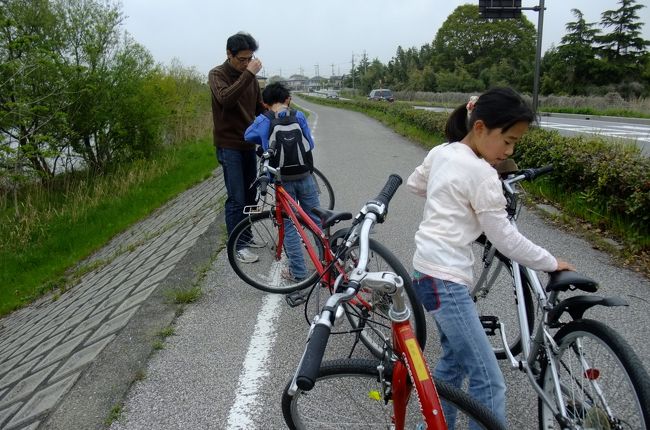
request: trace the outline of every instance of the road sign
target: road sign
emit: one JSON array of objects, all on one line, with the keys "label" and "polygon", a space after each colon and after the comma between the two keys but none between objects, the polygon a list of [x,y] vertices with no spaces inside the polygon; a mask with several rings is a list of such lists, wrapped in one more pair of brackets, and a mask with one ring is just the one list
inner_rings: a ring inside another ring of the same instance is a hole
[{"label": "road sign", "polygon": [[479,0],[479,12],[482,18],[506,19],[517,18],[521,17],[521,0]]}]

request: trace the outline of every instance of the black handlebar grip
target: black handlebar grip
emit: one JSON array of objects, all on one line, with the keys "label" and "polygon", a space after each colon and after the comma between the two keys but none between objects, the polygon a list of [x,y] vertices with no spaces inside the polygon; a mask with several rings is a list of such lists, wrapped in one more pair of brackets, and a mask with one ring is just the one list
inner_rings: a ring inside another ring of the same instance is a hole
[{"label": "black handlebar grip", "polygon": [[552,171],[553,171],[553,165],[548,165],[543,167],[537,168],[533,168],[524,170],[523,173],[525,176],[527,180],[532,180],[538,177],[539,176],[546,174]]},{"label": "black handlebar grip", "polygon": [[382,203],[386,206],[388,206],[388,204],[396,192],[398,187],[403,183],[402,179],[399,175],[395,174],[391,174],[388,179],[386,183],[375,200],[376,200]]},{"label": "black handlebar grip", "polygon": [[311,390],[314,386],[319,373],[320,367],[331,329],[328,325],[322,324],[317,324],[314,328],[313,332],[309,340],[302,363],[297,375],[296,382],[299,389],[306,391]]},{"label": "black handlebar grip", "polygon": [[258,178],[260,191],[261,196],[265,196],[267,193],[267,187],[269,182],[269,178],[266,176],[262,176]]}]

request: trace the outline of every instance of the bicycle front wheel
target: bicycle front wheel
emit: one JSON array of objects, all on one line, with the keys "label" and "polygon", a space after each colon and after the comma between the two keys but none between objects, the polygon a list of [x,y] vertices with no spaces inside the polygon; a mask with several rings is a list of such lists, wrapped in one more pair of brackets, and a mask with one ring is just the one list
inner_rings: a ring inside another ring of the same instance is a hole
[{"label": "bicycle front wheel", "polygon": [[[358,294],[358,300],[353,303],[346,303],[346,314],[352,327],[359,331],[360,339],[375,357],[382,358],[385,344],[392,341],[391,322],[388,313],[392,304],[392,299],[389,294],[376,291],[376,290],[361,290]],[[395,273],[401,277],[404,283],[405,298],[406,304],[410,311],[410,323],[421,348],[424,349],[426,341],[426,322],[424,310],[413,289],[410,275],[398,258],[383,245],[373,239],[369,239],[369,259],[366,270],[370,272],[388,271]],[[360,251],[359,246],[353,246],[348,250],[346,255],[342,257],[346,270],[353,268],[357,265]],[[331,240],[333,248],[342,240],[344,230],[340,230],[333,235]]]},{"label": "bicycle front wheel", "polygon": [[[260,213],[251,215],[240,222],[233,230],[228,240],[227,249],[228,259],[232,268],[242,280],[254,287],[267,292],[285,294],[308,287],[318,279],[318,273],[303,244],[302,248],[302,256],[308,275],[302,279],[295,279],[288,270],[289,261],[285,251],[286,245],[284,234],[280,234],[280,225],[276,220],[272,211],[265,211]],[[300,220],[300,225],[307,235],[310,245],[321,259],[323,254],[323,247],[317,234]],[[241,259],[237,254],[241,248],[245,248],[254,256],[248,260]],[[283,243],[282,249],[278,251],[280,243]],[[285,214],[283,219],[288,219]],[[257,258],[254,262],[250,260]]]},{"label": "bicycle front wheel", "polygon": [[[478,313],[497,359],[506,359],[507,355],[499,331],[495,329],[496,321],[501,322],[510,351],[516,356],[522,349],[518,310],[518,303],[515,293],[514,279],[510,260],[497,253],[493,259],[492,264],[485,267],[484,258],[489,249],[485,247],[485,243],[476,240],[472,245],[475,262],[475,272],[484,277],[482,282],[476,284],[471,294],[476,304]],[[523,299],[530,335],[534,326],[534,304],[528,279],[522,272],[523,294]]]},{"label": "bicycle front wheel", "polygon": [[331,210],[334,209],[335,203],[335,198],[333,189],[329,181],[320,170],[314,167],[312,176],[316,184],[318,192],[320,204],[321,208],[326,208]]},{"label": "bicycle front wheel", "polygon": [[[552,358],[558,369],[562,403],[570,420],[569,427],[592,429],[646,429],[650,423],[650,381],[648,375],[641,362],[628,343],[613,330],[600,322],[586,319],[572,321],[562,327],[554,337],[557,344],[557,354]],[[540,429],[546,430],[563,428],[556,421],[550,408],[540,399],[539,404],[539,415]],[[556,399],[552,372],[544,359],[540,381],[542,388],[549,398]]]},{"label": "bicycle front wheel", "polygon": [[[322,363],[314,389],[308,392],[297,391],[293,396],[288,394],[290,382],[285,389],[282,398],[282,408],[285,421],[290,429],[304,430],[313,429],[393,429],[392,417],[393,413],[392,402],[385,400],[382,396],[388,388],[385,384],[391,381],[389,372],[384,372],[383,377],[387,378],[383,387],[378,369],[379,362],[360,359],[342,359]],[[439,396],[445,407],[445,411],[457,410],[456,429],[466,429],[472,423],[479,428],[495,430],[503,428],[487,409],[472,399],[464,392],[440,381],[435,381]],[[416,395],[413,392],[408,403],[405,428],[409,429],[424,428],[422,416]]]}]

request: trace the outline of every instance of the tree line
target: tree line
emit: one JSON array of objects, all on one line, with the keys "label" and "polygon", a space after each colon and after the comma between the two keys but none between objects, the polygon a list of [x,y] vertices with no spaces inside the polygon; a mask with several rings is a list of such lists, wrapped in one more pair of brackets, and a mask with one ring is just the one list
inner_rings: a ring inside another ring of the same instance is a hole
[{"label": "tree line", "polygon": [[[533,86],[536,43],[536,28],[524,15],[516,19],[483,19],[479,14],[478,4],[458,6],[438,30],[433,41],[418,48],[398,48],[395,56],[385,65],[377,59],[371,61],[365,55],[347,78],[344,85],[366,92],[373,88],[386,87],[399,91],[460,92],[478,92],[494,86],[509,85],[523,92],[532,92]],[[575,20],[566,24],[566,33],[558,46],[551,47],[543,56],[541,66],[540,92],[544,94],[571,95],[605,94],[616,91],[626,98],[650,95],[650,55],[647,50],[650,41],[641,38],[641,29],[644,23],[639,20],[638,11],[645,6],[634,0],[618,0],[618,9],[603,11],[598,23],[587,23],[581,10],[571,9]]]},{"label": "tree line", "polygon": [[99,0],[0,0],[0,192],[25,180],[39,179],[45,181],[60,173],[83,169],[93,172],[103,172],[115,163],[152,155],[163,145],[205,133],[209,118],[209,94],[204,77],[176,62],[167,67],[156,65],[150,53],[121,28],[125,18],[118,5]]}]

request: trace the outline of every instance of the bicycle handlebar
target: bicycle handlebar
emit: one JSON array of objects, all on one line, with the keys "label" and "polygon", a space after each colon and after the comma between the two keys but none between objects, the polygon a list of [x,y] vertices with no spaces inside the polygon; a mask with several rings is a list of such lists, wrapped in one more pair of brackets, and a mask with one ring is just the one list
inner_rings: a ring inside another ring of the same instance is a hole
[{"label": "bicycle handlebar", "polygon": [[266,196],[269,182],[269,177],[265,175],[261,175],[263,176],[258,177],[259,187],[261,196]]},{"label": "bicycle handlebar", "polygon": [[402,179],[399,175],[395,174],[391,174],[388,179],[386,183],[378,195],[375,199],[387,207],[396,192],[398,187],[403,183]]},{"label": "bicycle handlebar", "polygon": [[303,360],[296,377],[296,384],[301,390],[308,391],[314,387],[318,374],[331,331],[331,326],[324,324],[316,324],[310,337],[305,351]]},{"label": "bicycle handlebar", "polygon": [[527,180],[533,180],[539,176],[549,173],[554,169],[553,165],[548,165],[538,168],[532,168],[521,171],[521,174],[524,175]]},{"label": "bicycle handlebar", "polygon": [[517,172],[513,175],[507,178],[502,180],[506,193],[506,197],[509,195],[514,195],[514,184],[523,180],[533,180],[538,177],[553,171],[553,165],[549,165],[537,168],[532,168],[521,170]]}]

